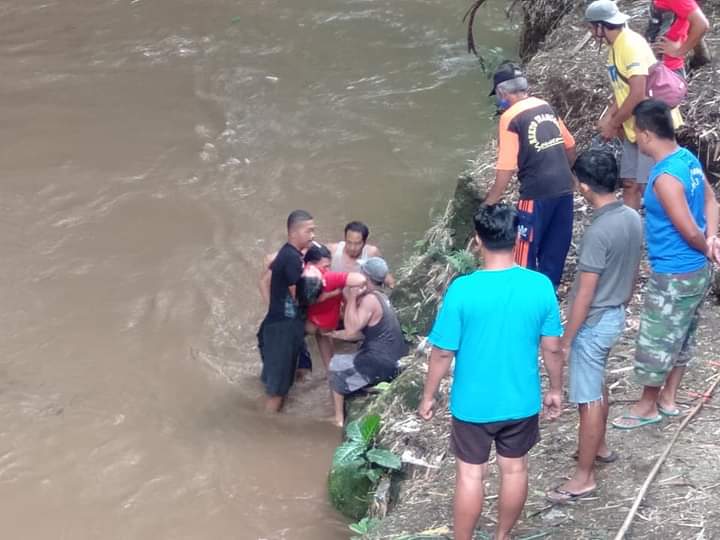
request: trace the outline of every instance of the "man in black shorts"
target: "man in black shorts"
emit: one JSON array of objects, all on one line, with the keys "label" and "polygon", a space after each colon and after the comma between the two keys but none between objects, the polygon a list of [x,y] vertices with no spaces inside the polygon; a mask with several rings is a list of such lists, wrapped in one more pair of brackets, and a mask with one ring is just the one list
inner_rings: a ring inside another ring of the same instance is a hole
[{"label": "man in black shorts", "polygon": [[559,337],[563,334],[553,283],[543,274],[514,265],[513,250],[517,234],[516,211],[506,203],[481,207],[475,217],[476,240],[481,247],[484,268],[455,280],[448,289],[429,338],[433,348],[419,413],[427,421],[433,416],[434,397],[455,356],[455,367],[451,393],[452,433],[451,445],[456,457],[456,489],[454,507],[454,540],[471,540],[483,506],[484,484],[491,448],[494,441],[501,475],[495,540],[508,540],[525,502],[528,486],[527,454],[539,439],[539,414],[542,402],[537,356],[540,347],[551,384],[543,399],[547,415],[552,418],[560,414],[562,404],[562,372],[563,360]]},{"label": "man in black shorts", "polygon": [[296,286],[300,281],[303,269],[302,250],[306,249],[313,240],[315,227],[313,217],[305,210],[294,210],[287,219],[288,241],[278,252],[271,266],[272,275],[270,286],[269,310],[261,326],[261,346],[260,351],[263,363],[261,379],[267,393],[266,410],[278,413],[294,380],[298,358],[304,345],[304,321],[296,297]]}]

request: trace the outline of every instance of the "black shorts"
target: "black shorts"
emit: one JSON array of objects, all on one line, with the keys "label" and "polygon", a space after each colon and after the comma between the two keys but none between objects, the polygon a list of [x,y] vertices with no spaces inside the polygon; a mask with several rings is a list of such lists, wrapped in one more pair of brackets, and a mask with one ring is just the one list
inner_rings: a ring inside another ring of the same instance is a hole
[{"label": "black shorts", "polygon": [[483,464],[488,461],[493,440],[495,442],[497,455],[508,458],[519,458],[524,456],[540,441],[539,428],[539,414],[522,419],[488,423],[472,423],[463,421],[453,417],[452,422],[451,447],[456,457],[462,461],[471,464]]},{"label": "black shorts", "polygon": [[269,396],[286,396],[293,383],[298,362],[304,343],[304,322],[300,319],[286,319],[279,321],[262,323],[259,335],[260,352],[263,365],[261,379]]}]

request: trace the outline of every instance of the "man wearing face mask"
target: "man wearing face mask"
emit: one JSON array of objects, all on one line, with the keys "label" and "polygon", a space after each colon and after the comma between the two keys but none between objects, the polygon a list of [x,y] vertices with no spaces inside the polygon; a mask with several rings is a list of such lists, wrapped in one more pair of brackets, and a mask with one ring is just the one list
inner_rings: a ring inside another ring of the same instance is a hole
[{"label": "man wearing face mask", "polygon": [[518,224],[519,236],[515,251],[516,264],[544,273],[558,289],[572,236],[573,214],[573,179],[571,167],[575,159],[575,140],[549,103],[528,94],[528,82],[519,66],[511,62],[503,62],[494,74],[492,95],[496,96],[501,115],[499,124],[498,153],[495,181],[485,200],[485,204],[492,205],[498,203],[515,173],[519,180]]},{"label": "man wearing face mask", "polygon": [[[651,68],[657,61],[650,46],[643,36],[626,26],[630,16],[621,12],[613,0],[594,0],[586,9],[585,20],[595,38],[609,47],[605,62],[613,94],[606,112],[598,122],[598,131],[603,139],[611,140],[617,137],[623,138],[623,149],[620,164],[620,175],[623,187],[623,200],[625,204],[637,210],[641,209],[643,192],[648,181],[648,175],[654,164],[653,158],[641,154],[636,143],[637,136],[632,115],[633,108],[649,96],[647,85]],[[672,113],[675,129],[682,124],[682,118],[678,109],[673,109]]]}]

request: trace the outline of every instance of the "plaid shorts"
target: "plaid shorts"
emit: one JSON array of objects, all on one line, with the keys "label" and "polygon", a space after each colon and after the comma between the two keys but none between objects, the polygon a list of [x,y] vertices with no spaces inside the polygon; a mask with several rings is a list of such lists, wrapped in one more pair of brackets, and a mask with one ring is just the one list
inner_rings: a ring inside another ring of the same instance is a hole
[{"label": "plaid shorts", "polygon": [[700,317],[700,308],[707,294],[711,281],[711,268],[708,264],[699,270],[682,274],[664,274],[652,273],[646,287],[644,305],[641,313],[634,368],[636,378],[642,385],[655,387],[662,386],[669,372],[675,367],[686,367],[694,355],[696,333]]}]

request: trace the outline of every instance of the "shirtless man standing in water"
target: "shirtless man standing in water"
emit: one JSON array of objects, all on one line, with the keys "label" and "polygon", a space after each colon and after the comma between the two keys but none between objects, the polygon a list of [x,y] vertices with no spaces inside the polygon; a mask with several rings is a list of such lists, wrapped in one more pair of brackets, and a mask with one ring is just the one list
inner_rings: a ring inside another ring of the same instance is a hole
[{"label": "shirtless man standing in water", "polygon": [[[369,228],[364,223],[357,221],[352,221],[346,225],[344,232],[345,238],[342,242],[326,244],[332,255],[331,270],[335,272],[360,272],[360,263],[372,257],[382,257],[379,248],[375,246],[367,244],[367,240],[369,235]],[[393,276],[388,273],[385,279],[384,285],[390,288],[394,288],[395,284],[395,280]]]}]

